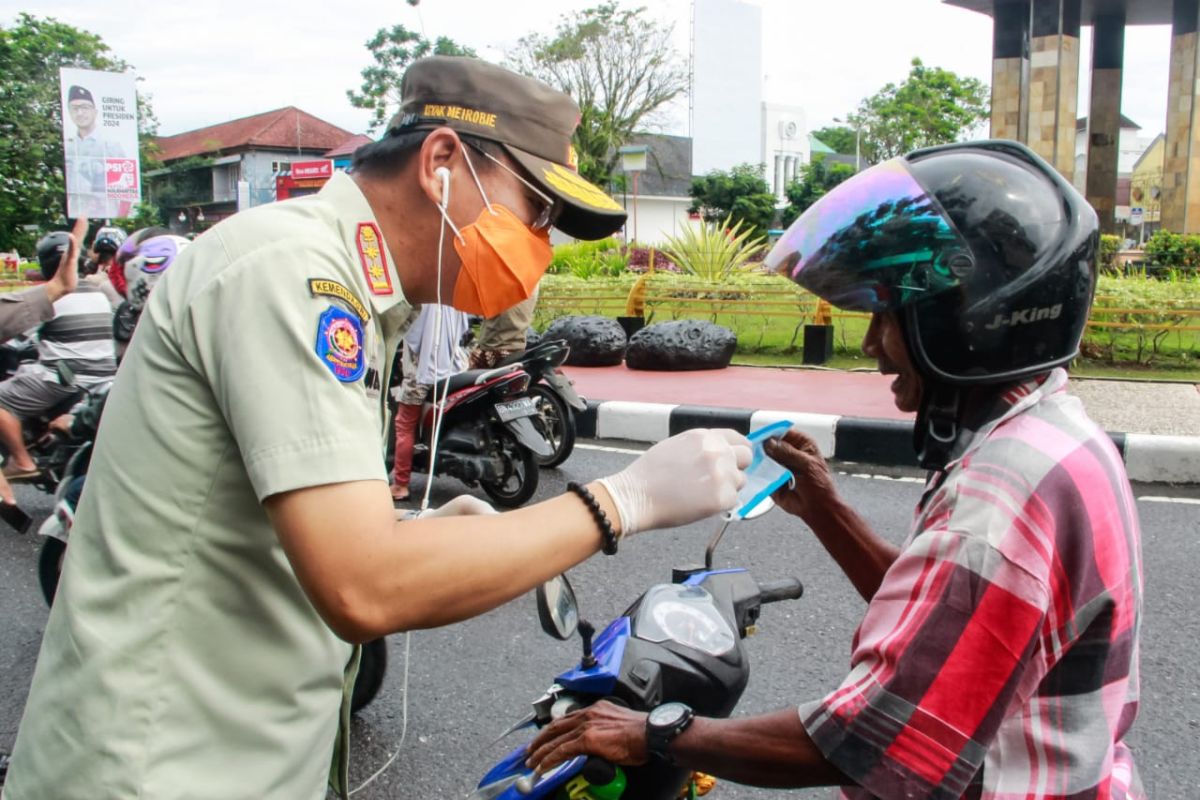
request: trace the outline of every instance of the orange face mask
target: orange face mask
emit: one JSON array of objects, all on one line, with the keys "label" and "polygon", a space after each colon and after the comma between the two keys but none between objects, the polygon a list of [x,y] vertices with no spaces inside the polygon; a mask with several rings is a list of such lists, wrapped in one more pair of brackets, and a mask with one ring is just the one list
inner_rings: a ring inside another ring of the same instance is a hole
[{"label": "orange face mask", "polygon": [[550,264],[552,255],[548,229],[536,231],[516,217],[509,209],[498,203],[482,209],[476,221],[458,231],[453,244],[462,264],[455,286],[452,305],[459,310],[489,318],[497,316],[532,296],[540,279]]}]

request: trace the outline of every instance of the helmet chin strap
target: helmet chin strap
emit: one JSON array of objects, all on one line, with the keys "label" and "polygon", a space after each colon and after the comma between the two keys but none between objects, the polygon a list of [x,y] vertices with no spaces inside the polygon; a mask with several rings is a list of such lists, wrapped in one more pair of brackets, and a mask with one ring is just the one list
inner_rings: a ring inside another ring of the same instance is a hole
[{"label": "helmet chin strap", "polygon": [[939,471],[944,469],[949,460],[958,437],[963,395],[961,388],[942,383],[927,383],[914,428],[914,446],[922,469]]}]

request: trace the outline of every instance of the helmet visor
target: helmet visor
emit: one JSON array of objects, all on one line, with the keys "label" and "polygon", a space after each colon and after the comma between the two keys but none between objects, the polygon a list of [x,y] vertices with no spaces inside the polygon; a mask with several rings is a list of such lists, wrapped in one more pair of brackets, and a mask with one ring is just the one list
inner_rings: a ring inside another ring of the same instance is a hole
[{"label": "helmet visor", "polygon": [[971,251],[936,200],[916,180],[901,157],[878,165],[838,185],[800,216],[775,245],[765,260],[768,268],[784,274],[811,292],[841,308],[872,312],[894,309],[957,286],[959,277],[972,267]]}]

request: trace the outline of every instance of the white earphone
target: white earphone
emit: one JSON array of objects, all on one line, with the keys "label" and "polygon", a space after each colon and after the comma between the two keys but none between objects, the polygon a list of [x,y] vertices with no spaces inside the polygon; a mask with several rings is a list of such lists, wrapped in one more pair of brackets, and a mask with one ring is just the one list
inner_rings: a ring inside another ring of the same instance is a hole
[{"label": "white earphone", "polygon": [[441,180],[442,186],[441,200],[440,205],[444,210],[448,205],[448,201],[450,190],[450,173],[449,169],[443,166],[435,169],[435,175],[439,176]]}]

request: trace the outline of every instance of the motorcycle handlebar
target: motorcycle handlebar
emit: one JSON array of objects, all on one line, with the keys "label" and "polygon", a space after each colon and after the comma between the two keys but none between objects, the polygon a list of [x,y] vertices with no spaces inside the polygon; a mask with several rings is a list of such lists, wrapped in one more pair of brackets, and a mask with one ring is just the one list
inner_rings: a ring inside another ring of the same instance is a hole
[{"label": "motorcycle handlebar", "polygon": [[794,600],[800,598],[803,593],[803,587],[799,579],[795,578],[782,579],[784,580],[767,582],[759,584],[761,604],[766,604],[786,600]]}]

